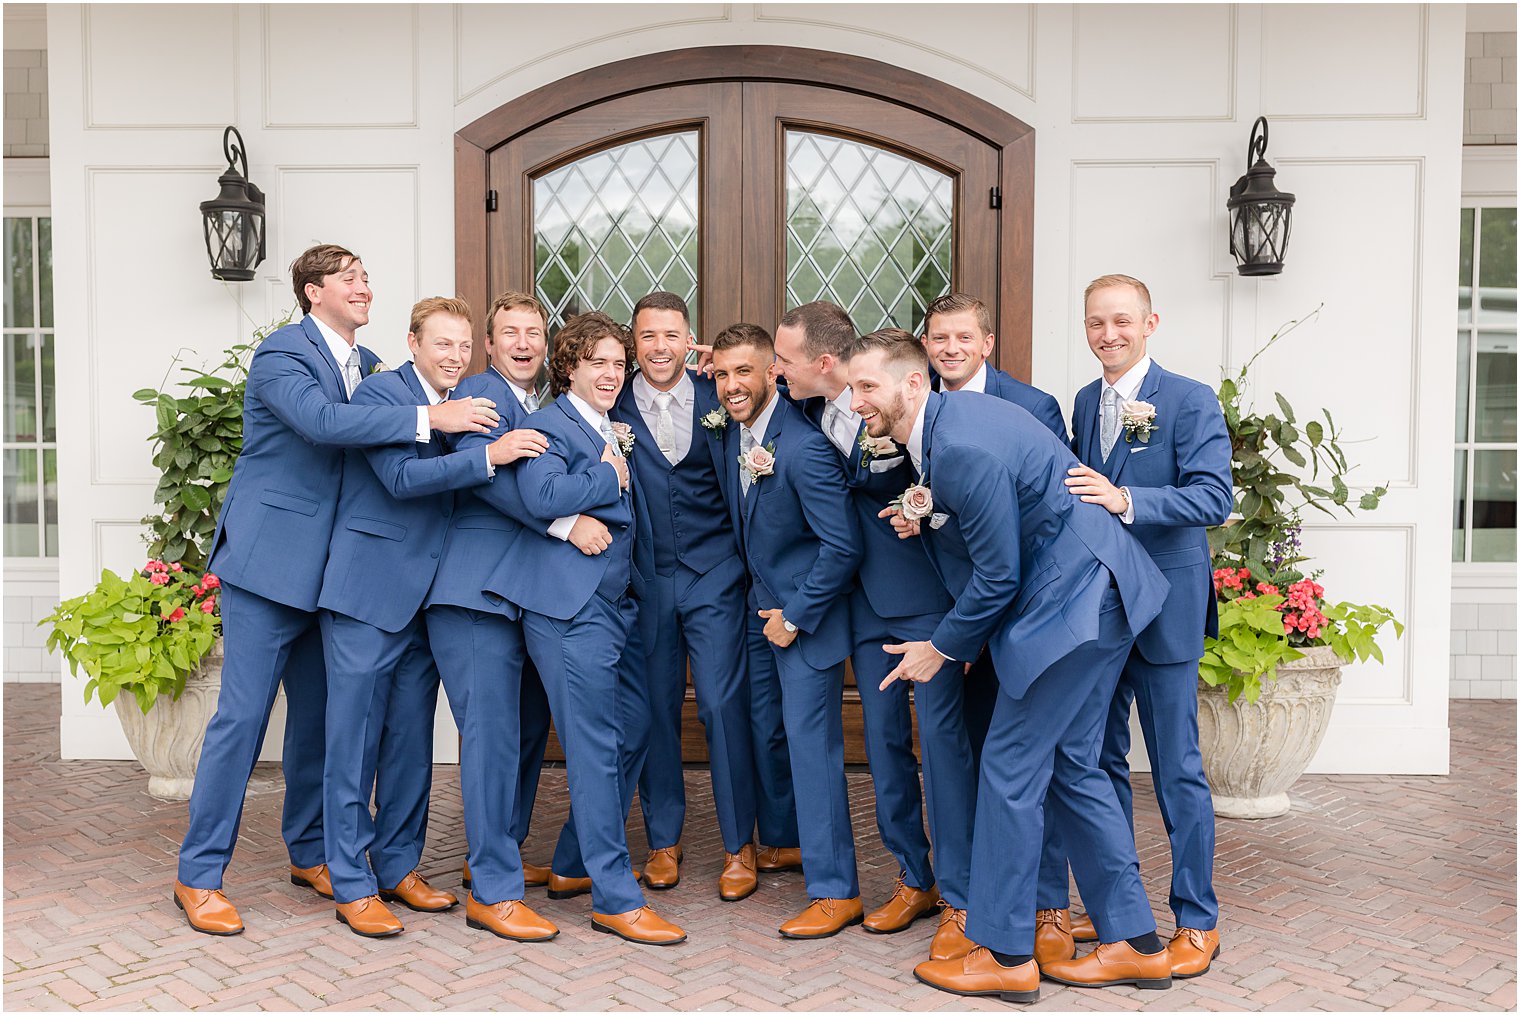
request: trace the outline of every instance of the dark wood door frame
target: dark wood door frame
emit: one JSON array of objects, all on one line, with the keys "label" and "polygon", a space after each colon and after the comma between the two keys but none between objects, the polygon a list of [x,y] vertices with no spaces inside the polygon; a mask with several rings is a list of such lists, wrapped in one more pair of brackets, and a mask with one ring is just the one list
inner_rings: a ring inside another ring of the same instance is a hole
[{"label": "dark wood door frame", "polygon": [[[611,99],[675,85],[727,81],[761,81],[806,84],[862,94],[913,109],[975,135],[998,150],[1002,213],[997,275],[1001,282],[996,298],[997,363],[1004,369],[1028,381],[1031,367],[1034,164],[1034,128],[984,100],[941,81],[874,60],[831,52],[791,47],[721,46],[692,48],[637,57],[590,69],[531,91],[472,122],[455,135],[455,206],[456,289],[475,308],[477,333],[483,333],[483,314],[490,301],[488,223],[483,212],[488,176],[488,152],[524,133],[566,114]],[[516,192],[503,192],[499,200],[519,200]]]}]

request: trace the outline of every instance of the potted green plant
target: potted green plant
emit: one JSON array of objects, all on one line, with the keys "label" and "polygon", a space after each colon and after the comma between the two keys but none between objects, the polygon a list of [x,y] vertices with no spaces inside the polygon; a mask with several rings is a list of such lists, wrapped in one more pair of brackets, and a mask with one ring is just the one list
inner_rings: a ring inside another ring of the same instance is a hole
[{"label": "potted green plant", "polygon": [[[1200,747],[1219,816],[1257,818],[1278,816],[1290,808],[1287,790],[1309,765],[1328,728],[1342,667],[1353,660],[1384,659],[1376,637],[1388,623],[1400,637],[1404,627],[1386,607],[1325,601],[1320,571],[1306,571],[1300,540],[1302,511],[1311,508],[1331,516],[1354,514],[1345,477],[1351,470],[1329,410],[1300,427],[1291,404],[1279,392],[1274,399],[1281,413],[1257,414],[1245,401],[1250,369],[1259,357],[1302,322],[1294,321],[1280,329],[1233,378],[1223,380],[1218,395],[1231,437],[1235,514],[1227,524],[1209,531],[1219,623],[1219,637],[1206,639],[1200,670],[1199,703]],[[1358,498],[1360,510],[1375,510],[1388,488],[1380,485]]]}]

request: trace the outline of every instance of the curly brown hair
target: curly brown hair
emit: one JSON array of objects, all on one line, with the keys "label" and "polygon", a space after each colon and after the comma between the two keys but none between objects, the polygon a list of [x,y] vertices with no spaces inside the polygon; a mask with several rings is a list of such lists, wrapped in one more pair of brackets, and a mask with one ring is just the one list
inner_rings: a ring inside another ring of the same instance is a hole
[{"label": "curly brown hair", "polygon": [[554,337],[548,367],[552,393],[557,397],[569,389],[571,373],[581,361],[590,358],[597,344],[606,337],[616,339],[624,348],[626,364],[630,367],[634,359],[634,345],[631,331],[602,312],[589,311],[570,318]]}]

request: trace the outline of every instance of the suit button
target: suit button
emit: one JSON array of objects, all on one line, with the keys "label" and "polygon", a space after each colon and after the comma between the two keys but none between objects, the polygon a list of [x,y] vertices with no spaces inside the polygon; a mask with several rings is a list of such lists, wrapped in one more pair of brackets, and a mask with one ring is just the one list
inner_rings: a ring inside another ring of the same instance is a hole
[{"label": "suit button", "polygon": [[437,559],[439,556],[439,552],[435,551],[430,554],[430,558]]}]

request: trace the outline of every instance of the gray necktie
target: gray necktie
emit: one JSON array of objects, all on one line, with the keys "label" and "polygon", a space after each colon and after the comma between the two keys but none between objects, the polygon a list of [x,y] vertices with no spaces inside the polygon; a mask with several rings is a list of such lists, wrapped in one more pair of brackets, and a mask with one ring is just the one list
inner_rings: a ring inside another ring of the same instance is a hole
[{"label": "gray necktie", "polygon": [[832,401],[825,405],[823,417],[823,429],[830,441],[845,454],[849,455],[849,446],[847,438],[843,440],[840,425],[846,414]]},{"label": "gray necktie", "polygon": [[540,403],[538,393],[534,391],[529,391],[524,402],[524,406],[527,412],[536,412],[540,407]]},{"label": "gray necktie", "polygon": [[655,436],[657,446],[673,466],[677,460],[677,451],[674,419],[671,410],[674,397],[672,393],[662,391],[655,394],[655,402],[658,414],[657,418]]},{"label": "gray necktie", "polygon": [[[747,428],[740,427],[740,440],[741,456],[746,458],[755,445],[756,441],[751,431]],[[740,479],[742,495],[747,495],[752,483],[752,477],[747,467],[741,465]]]},{"label": "gray necktie", "polygon": [[361,357],[357,348],[351,348],[344,370],[344,375],[347,395],[351,397],[353,392],[361,380]]},{"label": "gray necktie", "polygon": [[604,418],[601,422],[599,428],[602,435],[614,452],[622,458],[622,452],[621,447],[618,441],[610,420]]},{"label": "gray necktie", "polygon": [[1101,423],[1100,440],[1103,459],[1107,460],[1116,442],[1119,428],[1119,397],[1117,391],[1110,386],[1106,386],[1103,392],[1101,406]]}]

